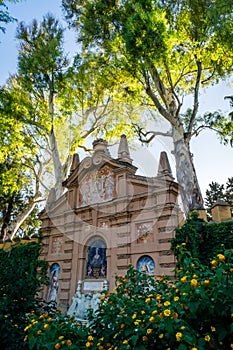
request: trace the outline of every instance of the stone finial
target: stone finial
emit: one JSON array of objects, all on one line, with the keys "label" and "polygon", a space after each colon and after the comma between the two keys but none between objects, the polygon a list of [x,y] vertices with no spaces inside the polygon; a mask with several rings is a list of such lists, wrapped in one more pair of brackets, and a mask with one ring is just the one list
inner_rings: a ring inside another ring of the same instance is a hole
[{"label": "stone finial", "polygon": [[130,163],[131,165],[132,163],[132,159],[130,157],[129,149],[127,140],[126,135],[123,134],[121,137],[118,149],[118,160]]},{"label": "stone finial", "polygon": [[167,155],[167,154],[164,150],[162,153],[161,151],[160,157],[158,171],[158,175],[167,175],[167,174],[171,176],[172,176],[172,173],[169,161]]},{"label": "stone finial", "polygon": [[226,202],[225,201],[218,198],[216,202],[213,205],[211,209],[212,219],[212,221],[217,222],[221,222],[229,220],[231,220],[232,217],[231,212],[231,206]]},{"label": "stone finial", "polygon": [[109,155],[108,145],[107,141],[106,141],[102,139],[98,139],[93,141],[93,149],[94,153],[99,152],[104,153],[108,155]]},{"label": "stone finial", "polygon": [[79,155],[76,153],[74,153],[72,158],[72,162],[70,170],[70,174],[71,173],[76,169],[80,162]]}]

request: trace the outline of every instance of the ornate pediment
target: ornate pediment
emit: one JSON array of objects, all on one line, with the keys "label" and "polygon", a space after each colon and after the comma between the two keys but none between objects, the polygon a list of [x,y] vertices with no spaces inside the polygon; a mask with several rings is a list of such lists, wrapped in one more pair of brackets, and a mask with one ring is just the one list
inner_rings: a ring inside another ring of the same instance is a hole
[{"label": "ornate pediment", "polygon": [[116,185],[115,176],[111,168],[106,165],[97,171],[93,171],[87,174],[83,178],[79,186],[80,197],[80,201],[79,205],[82,206],[91,205],[89,204],[105,202],[111,200],[116,197]]}]

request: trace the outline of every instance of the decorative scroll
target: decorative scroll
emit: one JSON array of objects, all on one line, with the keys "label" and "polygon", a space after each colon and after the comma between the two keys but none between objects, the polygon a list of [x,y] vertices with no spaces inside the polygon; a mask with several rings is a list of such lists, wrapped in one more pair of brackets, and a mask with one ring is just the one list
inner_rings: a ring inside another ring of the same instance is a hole
[{"label": "decorative scroll", "polygon": [[95,173],[88,174],[83,180],[80,185],[80,206],[112,200],[115,196],[115,177],[113,172],[108,167],[104,167]]},{"label": "decorative scroll", "polygon": [[152,228],[152,222],[144,222],[142,223],[136,224],[137,244],[138,243],[144,243],[151,242],[153,241]]}]

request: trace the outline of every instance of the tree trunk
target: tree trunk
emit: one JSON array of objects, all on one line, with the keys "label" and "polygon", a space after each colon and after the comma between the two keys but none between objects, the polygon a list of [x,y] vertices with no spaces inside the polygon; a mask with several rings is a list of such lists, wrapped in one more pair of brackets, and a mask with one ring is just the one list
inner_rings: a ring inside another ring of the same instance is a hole
[{"label": "tree trunk", "polygon": [[185,213],[187,216],[190,211],[200,208],[203,208],[204,204],[200,188],[198,182],[189,145],[189,139],[185,137],[182,126],[180,128],[174,127],[172,129],[172,133],[174,145],[174,154],[176,165],[176,172],[177,180],[180,186],[180,191]]},{"label": "tree trunk", "polygon": [[41,196],[39,192],[32,198],[31,198],[27,205],[25,205],[25,207],[23,211],[17,215],[17,216],[13,221],[10,226],[8,230],[11,240],[13,239],[16,234],[18,230],[22,224],[29,216],[35,207],[36,204],[39,197]]}]

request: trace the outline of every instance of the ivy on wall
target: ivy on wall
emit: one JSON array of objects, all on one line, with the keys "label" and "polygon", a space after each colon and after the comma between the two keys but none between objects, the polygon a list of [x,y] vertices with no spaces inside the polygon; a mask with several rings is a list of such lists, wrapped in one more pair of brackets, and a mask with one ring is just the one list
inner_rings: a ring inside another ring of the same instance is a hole
[{"label": "ivy on wall", "polygon": [[176,230],[176,237],[172,241],[172,249],[177,257],[178,248],[182,243],[186,243],[186,249],[191,252],[192,257],[199,259],[202,264],[208,265],[214,255],[221,253],[225,249],[233,249],[233,221],[228,221],[220,223],[207,223],[203,220],[198,218],[198,212],[192,212],[190,216],[184,225]]}]

